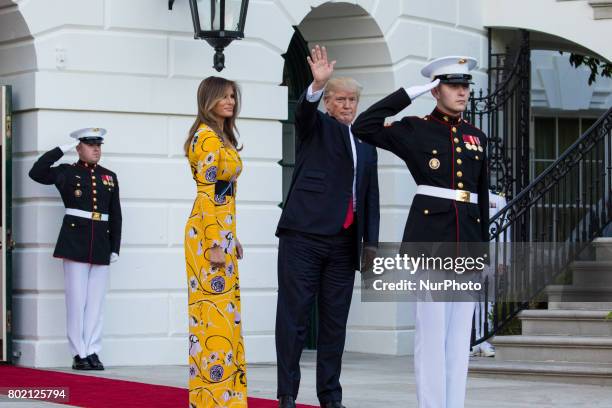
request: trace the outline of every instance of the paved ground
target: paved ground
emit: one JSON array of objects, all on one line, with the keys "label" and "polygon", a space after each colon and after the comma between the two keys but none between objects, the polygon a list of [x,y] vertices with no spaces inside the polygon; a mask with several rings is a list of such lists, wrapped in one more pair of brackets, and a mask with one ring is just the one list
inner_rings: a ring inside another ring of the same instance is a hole
[{"label": "paved ground", "polygon": [[[521,381],[491,378],[475,378],[469,377],[468,382],[466,408],[489,408],[493,406],[497,408],[573,408],[577,407],[608,408],[612,406],[612,387],[544,382]],[[355,353],[345,353],[342,377],[345,405],[349,408],[367,408],[371,407],[398,408],[416,408],[415,387],[412,357],[397,357]],[[160,366],[156,367],[111,367],[104,371],[96,373],[88,372],[87,375],[97,375],[112,378],[181,387],[186,386],[187,376],[187,366]],[[249,395],[264,398],[275,398],[276,369],[274,365],[252,364],[248,366]],[[315,388],[315,353],[305,352],[302,361],[302,384],[298,401],[304,403],[317,404]],[[56,404],[40,403],[20,403],[17,408],[44,407],[57,406]],[[16,406],[5,399],[0,398],[0,407]],[[73,372],[72,370],[61,368],[57,371]]]}]

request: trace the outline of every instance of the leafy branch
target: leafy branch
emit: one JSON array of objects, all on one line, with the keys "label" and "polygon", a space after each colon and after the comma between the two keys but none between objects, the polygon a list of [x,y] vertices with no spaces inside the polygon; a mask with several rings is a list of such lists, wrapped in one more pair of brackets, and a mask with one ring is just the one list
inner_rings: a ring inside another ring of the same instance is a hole
[{"label": "leafy branch", "polygon": [[[572,53],[569,59],[570,64],[574,67],[577,68],[583,65],[590,69],[590,74],[588,84],[591,85],[595,82],[598,76],[610,78],[612,77],[612,63],[608,62],[601,62],[597,57],[588,56]],[[558,51],[562,54],[564,52]]]}]

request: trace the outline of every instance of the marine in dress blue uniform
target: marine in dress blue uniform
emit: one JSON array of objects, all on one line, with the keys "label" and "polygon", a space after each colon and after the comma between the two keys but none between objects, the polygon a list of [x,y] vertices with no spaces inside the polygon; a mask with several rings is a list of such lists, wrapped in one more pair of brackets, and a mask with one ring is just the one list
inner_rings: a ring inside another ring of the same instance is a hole
[{"label": "marine in dress blue uniform", "polygon": [[[65,208],[65,212],[53,256],[63,260],[67,314],[67,334],[73,357],[73,369],[105,369],[97,354],[101,348],[102,320],[103,303],[108,284],[109,264],[119,258],[122,219],[117,174],[97,164],[106,130],[99,128],[84,128],[70,134],[76,141],[45,152],[34,164],[28,175],[36,182],[48,185],[55,185],[61,196]],[[76,163],[53,166],[65,153],[80,144],[78,149],[80,158]],[[92,155],[86,157],[82,154],[88,146]]]},{"label": "marine in dress blue uniform", "polygon": [[[437,59],[426,65],[420,73],[432,81],[427,85],[400,89],[376,103],[358,117],[352,127],[354,135],[368,143],[392,152],[404,160],[417,185],[403,236],[403,242],[455,242],[460,243],[489,241],[488,220],[489,213],[487,163],[487,139],[484,133],[461,117],[466,106],[472,77],[469,72],[476,67],[477,61],[471,57],[452,56]],[[474,302],[416,302],[415,370],[419,407],[448,408],[463,407],[465,395],[470,336]],[[437,101],[436,109],[424,117],[408,116],[385,127],[385,119],[397,114],[410,105],[415,98],[431,90]],[[472,255],[477,255],[474,249],[462,245]]]}]

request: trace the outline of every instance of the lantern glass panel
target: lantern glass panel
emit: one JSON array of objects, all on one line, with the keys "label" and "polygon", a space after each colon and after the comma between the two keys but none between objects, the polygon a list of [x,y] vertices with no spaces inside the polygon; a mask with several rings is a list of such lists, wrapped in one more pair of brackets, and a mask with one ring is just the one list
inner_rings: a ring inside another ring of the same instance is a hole
[{"label": "lantern glass panel", "polygon": [[[221,0],[197,0],[199,18],[201,31],[217,31],[222,30],[220,22],[221,10]],[[242,6],[242,0],[225,0],[225,22],[223,30],[228,31],[239,31],[240,14]]]}]

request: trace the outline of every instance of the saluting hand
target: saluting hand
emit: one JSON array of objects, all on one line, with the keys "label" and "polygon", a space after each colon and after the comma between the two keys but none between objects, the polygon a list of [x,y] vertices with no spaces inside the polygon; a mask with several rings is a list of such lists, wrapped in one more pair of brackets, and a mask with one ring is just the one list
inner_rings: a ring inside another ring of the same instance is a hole
[{"label": "saluting hand", "polygon": [[405,88],[406,93],[407,93],[411,100],[412,100],[438,86],[440,82],[440,79],[436,79],[436,80],[424,85]]},{"label": "saluting hand", "polygon": [[77,146],[80,142],[81,141],[77,140],[60,146],[58,147],[63,151],[61,152],[65,153],[70,150],[71,150]]},{"label": "saluting hand", "polygon": [[311,55],[306,59],[309,65],[313,76],[313,92],[316,92],[323,88],[332,75],[336,61],[329,62],[326,48],[316,45],[311,51]]}]

